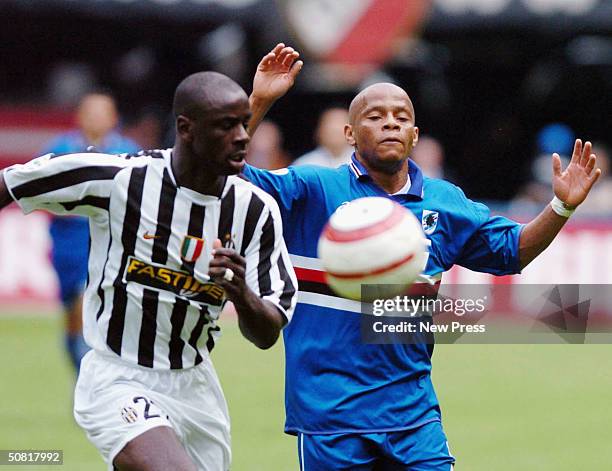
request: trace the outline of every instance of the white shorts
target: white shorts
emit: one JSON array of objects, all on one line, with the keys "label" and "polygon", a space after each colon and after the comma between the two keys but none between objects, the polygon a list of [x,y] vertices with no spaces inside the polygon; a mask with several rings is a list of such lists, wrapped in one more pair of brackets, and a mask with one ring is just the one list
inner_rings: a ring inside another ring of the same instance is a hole
[{"label": "white shorts", "polygon": [[206,471],[229,471],[231,461],[229,416],[225,399],[211,360],[207,358],[197,366],[184,370],[156,370],[128,364],[118,358],[91,351],[83,358],[75,391],[74,414],[76,421],[86,432],[89,439],[98,449],[112,471],[114,458],[130,440],[155,427],[167,426],[172,428],[199,470]]}]

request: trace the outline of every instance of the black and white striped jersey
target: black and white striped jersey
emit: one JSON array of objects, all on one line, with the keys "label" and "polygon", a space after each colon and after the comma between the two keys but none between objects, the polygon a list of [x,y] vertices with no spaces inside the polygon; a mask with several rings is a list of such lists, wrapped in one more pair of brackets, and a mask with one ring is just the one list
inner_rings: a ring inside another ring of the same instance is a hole
[{"label": "black and white striped jersey", "polygon": [[12,196],[26,214],[38,208],[58,214],[76,214],[89,216],[91,241],[87,286],[84,297],[84,335],[88,344],[98,352],[114,353],[129,362],[158,369],[188,368],[200,363],[212,348],[220,330],[216,323],[225,299],[224,289],[209,280],[207,275],[213,241],[219,237],[225,247],[236,248],[247,260],[246,282],[254,292],[275,304],[289,321],[295,308],[297,283],[282,235],[282,223],[277,204],[269,195],[237,176],[228,176],[221,198],[201,194],[177,185],[170,166],[172,151],[168,150],[143,152],[136,156],[82,153],[59,156],[47,155],[7,169],[4,178]]}]

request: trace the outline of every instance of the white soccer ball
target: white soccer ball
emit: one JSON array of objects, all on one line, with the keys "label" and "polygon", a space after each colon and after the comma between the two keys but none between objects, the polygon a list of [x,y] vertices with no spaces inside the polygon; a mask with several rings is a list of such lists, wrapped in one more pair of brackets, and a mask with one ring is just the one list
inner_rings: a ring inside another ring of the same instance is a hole
[{"label": "white soccer ball", "polygon": [[[424,269],[427,259],[427,252],[424,235],[421,224],[410,211],[388,198],[382,197],[364,197],[342,205],[332,214],[319,239],[318,246],[318,255],[326,272],[327,281],[330,287],[342,297],[369,302],[377,298],[389,298],[405,292]],[[369,289],[362,297],[362,285],[376,285]]]}]

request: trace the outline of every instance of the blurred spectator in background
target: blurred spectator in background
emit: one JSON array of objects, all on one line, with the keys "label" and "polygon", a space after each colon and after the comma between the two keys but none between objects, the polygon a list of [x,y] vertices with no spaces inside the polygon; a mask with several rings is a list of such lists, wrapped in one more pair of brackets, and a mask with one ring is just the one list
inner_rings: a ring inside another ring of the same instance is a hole
[{"label": "blurred spectator in background", "polygon": [[264,169],[273,170],[286,167],[290,164],[291,160],[283,147],[283,138],[282,133],[278,125],[270,121],[263,121],[259,126],[251,139],[248,147],[247,162],[252,165]]},{"label": "blurred spectator in background", "polygon": [[554,152],[559,153],[563,169],[568,165],[575,141],[575,134],[569,126],[561,123],[552,123],[542,128],[538,133],[536,139],[537,152],[530,169],[531,180],[522,188],[517,196],[511,203],[511,209],[518,211],[540,211],[541,207],[549,202],[554,195],[550,183],[552,176],[552,162],[551,157]]},{"label": "blurred spectator in background", "polygon": [[420,168],[425,175],[431,178],[445,179],[444,158],[444,149],[438,140],[429,136],[421,136],[411,154],[411,158]]},{"label": "blurred spectator in background", "polygon": [[128,120],[126,118],[123,135],[134,141],[140,149],[161,149],[163,146],[162,138],[164,131],[164,124],[163,113],[155,107],[148,106],[142,109],[136,114]]},{"label": "blurred spectator in background", "polygon": [[348,122],[348,113],[346,109],[336,107],[325,110],[320,116],[316,130],[315,137],[318,147],[295,160],[294,165],[298,165],[311,164],[334,168],[342,164],[349,162],[353,149],[347,144],[344,133],[344,127]]},{"label": "blurred spectator in background", "polygon": [[[65,345],[71,360],[77,372],[82,358],[88,350],[82,335],[82,296],[87,276],[89,244],[89,226],[86,218],[69,216],[63,217],[53,216],[50,225],[50,233],[52,241],[51,261],[58,277],[61,300],[66,313],[66,328]],[[96,151],[110,153],[135,152],[139,149],[136,143],[124,137],[116,131],[119,119],[114,98],[106,93],[91,93],[84,96],[79,102],[76,113],[77,129],[58,136],[46,149],[44,153],[64,154],[73,152],[86,151],[89,146],[93,146]]]},{"label": "blurred spectator in background", "polygon": [[48,77],[47,86],[47,93],[49,102],[58,107],[67,107],[71,108],[78,104],[80,99],[92,90],[92,83],[94,87],[99,82],[92,65],[83,62],[67,61],[63,60],[54,65]]},{"label": "blurred spectator in background", "polygon": [[593,186],[588,198],[579,208],[576,214],[580,216],[599,217],[608,217],[612,215],[612,176],[610,173],[610,152],[602,143],[593,143],[593,151],[597,156],[597,164],[602,173],[600,178],[596,185]]}]

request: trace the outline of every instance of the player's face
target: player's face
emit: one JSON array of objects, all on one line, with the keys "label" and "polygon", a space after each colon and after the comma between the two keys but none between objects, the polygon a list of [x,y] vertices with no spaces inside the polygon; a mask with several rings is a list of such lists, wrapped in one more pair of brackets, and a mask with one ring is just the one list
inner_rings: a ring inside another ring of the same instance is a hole
[{"label": "player's face", "polygon": [[418,137],[418,129],[415,125],[414,110],[406,93],[398,87],[382,86],[374,88],[366,93],[357,108],[352,125],[348,125],[345,130],[345,134],[349,143],[355,146],[357,154],[367,166],[383,171],[393,172],[397,170],[408,157],[417,141]]},{"label": "player's face", "polygon": [[206,169],[217,175],[228,175],[240,173],[244,166],[247,149],[250,138],[246,131],[247,124],[251,115],[247,96],[243,93],[233,93],[215,103],[214,107],[208,109],[204,115],[193,120],[192,143],[193,153],[202,160]]},{"label": "player's face", "polygon": [[109,96],[101,94],[93,94],[86,96],[81,102],[77,114],[77,122],[84,133],[89,137],[99,138],[107,135],[117,124],[118,120],[118,116],[114,100]]}]

